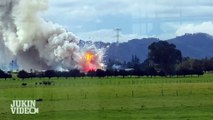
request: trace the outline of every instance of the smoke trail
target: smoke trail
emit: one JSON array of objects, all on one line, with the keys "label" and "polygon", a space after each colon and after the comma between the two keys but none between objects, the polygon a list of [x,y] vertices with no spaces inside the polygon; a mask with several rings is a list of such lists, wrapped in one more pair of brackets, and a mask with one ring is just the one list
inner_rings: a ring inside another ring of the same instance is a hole
[{"label": "smoke trail", "polygon": [[[39,16],[39,13],[48,9],[48,0],[0,0],[0,29],[1,27],[0,35],[4,44],[9,50],[13,55],[17,56],[19,66],[26,70],[35,69],[39,70],[52,69],[62,68],[63,69],[72,69],[76,68],[86,72],[90,69],[100,69],[103,65],[102,61],[103,55],[103,50],[99,50],[94,47],[88,47],[80,48],[78,44],[79,44],[79,40],[72,32],[67,32],[62,26],[48,22],[47,22]],[[89,51],[93,56],[90,61],[85,60],[85,56]]]}]

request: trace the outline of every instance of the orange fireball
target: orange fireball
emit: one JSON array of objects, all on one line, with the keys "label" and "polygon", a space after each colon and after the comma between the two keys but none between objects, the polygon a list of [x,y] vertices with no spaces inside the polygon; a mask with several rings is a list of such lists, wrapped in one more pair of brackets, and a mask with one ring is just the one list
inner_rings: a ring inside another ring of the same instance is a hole
[{"label": "orange fireball", "polygon": [[85,58],[86,62],[90,63],[94,58],[94,55],[91,53],[87,52],[85,55]]},{"label": "orange fireball", "polygon": [[95,53],[90,52],[86,52],[84,55],[84,56],[83,60],[84,58],[83,62],[84,61],[82,65],[84,73],[85,72],[93,71],[97,70],[97,68],[95,64],[94,63],[94,62],[96,58],[97,57],[93,54]]}]

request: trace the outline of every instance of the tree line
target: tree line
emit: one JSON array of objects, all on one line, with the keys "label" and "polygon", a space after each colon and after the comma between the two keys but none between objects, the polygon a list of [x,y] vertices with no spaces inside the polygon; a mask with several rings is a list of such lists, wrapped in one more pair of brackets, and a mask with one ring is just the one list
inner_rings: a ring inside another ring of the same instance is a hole
[{"label": "tree line", "polygon": [[[209,59],[204,59],[200,60],[188,58],[184,58],[184,60],[180,63],[176,65],[175,71],[167,72],[167,73],[160,69],[153,66],[145,67],[142,69],[140,69],[140,66],[145,66],[144,63],[139,64],[139,68],[138,66],[133,67],[136,69],[109,69],[103,70],[99,69],[95,71],[90,71],[87,73],[83,73],[76,69],[68,71],[60,71],[48,70],[41,72],[29,72],[22,70],[17,73],[17,77],[21,79],[32,78],[43,78],[45,77],[50,79],[54,77],[58,78],[62,77],[66,78],[73,77],[71,78],[82,77],[119,77],[117,76],[124,77],[130,77],[134,76],[136,77],[140,77],[147,76],[145,77],[163,76],[161,77],[170,76],[184,76],[184,77],[188,75],[197,75],[199,76],[204,74],[204,72],[213,71],[213,58]],[[1,70],[0,71],[0,78],[5,78],[3,79],[12,78],[12,73],[7,73]]]},{"label": "tree line", "polygon": [[[122,63],[118,61],[109,60],[106,70],[103,70],[99,69],[95,71],[90,71],[87,73],[83,73],[76,69],[67,71],[59,71],[49,70],[38,72],[29,72],[22,70],[17,73],[17,77],[22,78],[20,79],[30,78],[34,78],[36,77],[41,78],[46,77],[50,79],[50,78],[55,77],[59,78],[60,77],[66,77],[64,78],[72,77],[76,78],[77,77],[111,77],[116,76],[114,77],[120,76],[124,77],[129,76],[139,76],[137,77],[144,76],[151,76],[149,77],[158,76],[166,77],[169,76],[184,76],[184,77],[188,75],[197,75],[199,76],[204,74],[204,72],[213,71],[213,58],[195,59],[187,57],[182,57],[182,54],[180,50],[178,50],[174,44],[171,44],[165,41],[158,41],[160,42],[155,42],[151,44],[148,48],[149,51],[147,59],[140,63],[140,59],[136,56],[132,56],[132,60],[129,62],[124,62]],[[1,70],[0,71],[0,78],[12,78],[12,74],[11,73],[7,73]],[[113,68],[114,65],[118,65],[121,67],[117,68]]]},{"label": "tree line", "polygon": [[0,70],[0,78],[5,78],[3,79],[12,78],[12,74],[10,73],[5,72],[2,70]]}]

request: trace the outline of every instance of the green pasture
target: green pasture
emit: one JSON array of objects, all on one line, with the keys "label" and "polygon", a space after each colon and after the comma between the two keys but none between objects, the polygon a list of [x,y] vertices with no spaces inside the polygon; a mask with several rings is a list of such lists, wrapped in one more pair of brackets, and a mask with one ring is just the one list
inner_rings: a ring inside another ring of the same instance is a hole
[{"label": "green pasture", "polygon": [[[206,74],[203,76],[197,77],[195,76],[166,78],[164,77],[140,77],[142,78],[134,77],[128,77],[124,78],[120,77],[106,78],[58,78],[53,78],[49,80],[48,78],[19,80],[17,78],[9,80],[0,79],[0,120],[213,120],[213,74]],[[35,100],[42,97],[43,101],[36,104],[39,109],[39,114],[33,115],[12,115],[10,108],[11,100]],[[47,86],[34,84],[42,81],[53,81],[54,84]],[[22,86],[21,83],[27,83],[27,86]]]}]

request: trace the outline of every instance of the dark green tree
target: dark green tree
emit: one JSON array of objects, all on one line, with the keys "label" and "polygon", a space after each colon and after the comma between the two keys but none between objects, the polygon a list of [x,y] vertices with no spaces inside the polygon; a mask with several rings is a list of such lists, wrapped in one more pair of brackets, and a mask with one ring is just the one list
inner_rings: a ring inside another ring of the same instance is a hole
[{"label": "dark green tree", "polygon": [[96,76],[100,78],[103,77],[107,76],[106,75],[105,71],[100,69],[99,68],[96,72]]},{"label": "dark green tree", "polygon": [[12,77],[11,73],[6,73],[2,70],[0,68],[0,78],[4,78],[6,80],[8,78],[12,78]]},{"label": "dark green tree", "polygon": [[87,76],[92,78],[96,76],[96,71],[92,70],[90,70],[87,74]]},{"label": "dark green tree", "polygon": [[56,76],[56,74],[54,70],[46,70],[44,74],[46,75],[44,76],[49,78],[49,79]]},{"label": "dark green tree", "polygon": [[183,75],[185,78],[186,75],[190,75],[192,72],[191,73],[192,69],[193,60],[189,58],[183,58],[182,62],[176,65],[176,74],[179,75]]},{"label": "dark green tree", "polygon": [[22,79],[23,81],[25,78],[29,78],[30,76],[31,75],[27,72],[23,70],[22,70],[18,72],[17,77]]},{"label": "dark green tree", "polygon": [[203,69],[205,72],[209,71],[213,71],[213,58],[206,58],[202,60],[203,62]]},{"label": "dark green tree", "polygon": [[80,77],[81,76],[81,72],[77,69],[74,69],[69,71],[69,76],[72,77],[77,78],[75,77]]},{"label": "dark green tree", "polygon": [[176,64],[181,62],[182,58],[182,55],[180,50],[176,49],[176,46],[173,44],[171,44],[166,41],[158,41],[160,42],[155,42],[153,43],[148,47],[149,51],[148,56],[148,60],[149,60],[151,64],[152,62],[151,66],[153,66],[159,70],[171,75],[175,70],[175,66]]}]

